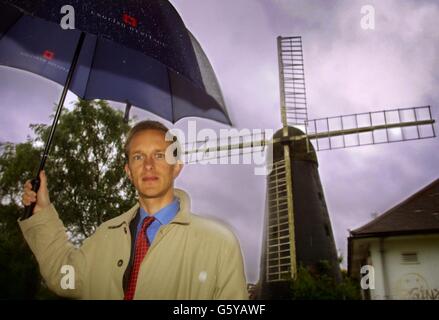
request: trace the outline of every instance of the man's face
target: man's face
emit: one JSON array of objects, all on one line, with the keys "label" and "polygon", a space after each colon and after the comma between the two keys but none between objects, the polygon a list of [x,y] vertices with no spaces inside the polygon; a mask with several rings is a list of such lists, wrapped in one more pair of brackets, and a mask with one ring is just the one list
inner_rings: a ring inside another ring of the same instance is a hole
[{"label": "man's face", "polygon": [[176,164],[172,165],[167,162],[165,157],[166,149],[171,142],[165,140],[165,132],[154,129],[149,129],[135,134],[129,144],[128,162],[125,166],[125,170],[129,178],[142,198],[161,198],[168,197],[172,198],[173,194],[173,182],[180,172],[182,168],[182,164]]}]

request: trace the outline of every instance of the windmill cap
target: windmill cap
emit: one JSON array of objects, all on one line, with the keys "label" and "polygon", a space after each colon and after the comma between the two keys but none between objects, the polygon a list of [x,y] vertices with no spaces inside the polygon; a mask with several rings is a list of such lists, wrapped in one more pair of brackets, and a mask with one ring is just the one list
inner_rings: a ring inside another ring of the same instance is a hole
[{"label": "windmill cap", "polygon": [[[302,140],[289,141],[290,149],[290,155],[293,160],[298,161],[306,161],[315,162],[318,166],[318,162],[315,150],[310,141],[307,148],[307,139],[300,139]],[[283,146],[282,142],[278,142],[273,144],[274,149],[273,152],[273,161],[277,161],[283,159],[284,155]],[[296,136],[301,136],[306,134],[303,131],[297,128],[288,126],[288,133],[289,137]],[[273,139],[278,139],[283,137],[283,129],[280,129],[274,134]],[[309,147],[309,152],[307,151]]]}]

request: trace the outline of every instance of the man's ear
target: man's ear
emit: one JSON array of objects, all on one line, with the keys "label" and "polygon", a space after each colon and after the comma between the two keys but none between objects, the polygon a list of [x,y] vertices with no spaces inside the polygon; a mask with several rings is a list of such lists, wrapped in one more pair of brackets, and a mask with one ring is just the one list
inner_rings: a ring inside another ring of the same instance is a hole
[{"label": "man's ear", "polygon": [[183,163],[182,161],[178,160],[176,164],[174,165],[173,174],[174,179],[177,178],[177,177],[180,173],[183,168]]},{"label": "man's ear", "polygon": [[124,167],[124,169],[130,181],[132,181],[131,172],[127,163],[126,163]]}]

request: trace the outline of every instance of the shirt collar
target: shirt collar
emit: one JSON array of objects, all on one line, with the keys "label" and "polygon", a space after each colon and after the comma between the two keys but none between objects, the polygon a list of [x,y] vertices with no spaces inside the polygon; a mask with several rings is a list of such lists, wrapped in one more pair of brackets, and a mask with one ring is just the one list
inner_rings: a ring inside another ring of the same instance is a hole
[{"label": "shirt collar", "polygon": [[[180,208],[180,202],[178,198],[174,197],[173,201],[169,204],[168,205],[161,209],[153,215],[156,220],[157,221],[161,224],[164,225],[169,223],[173,220]],[[150,215],[144,208],[140,207],[140,221],[143,221],[143,219]]]},{"label": "shirt collar", "polygon": [[[191,221],[190,204],[190,199],[187,193],[180,189],[174,188],[174,195],[179,201],[180,206],[175,218],[170,222],[173,223],[185,225],[189,225]],[[115,218],[108,221],[108,228],[118,228],[125,224],[125,225],[129,225],[131,221],[135,218],[140,207],[139,202],[137,202],[133,207],[121,215]]]}]

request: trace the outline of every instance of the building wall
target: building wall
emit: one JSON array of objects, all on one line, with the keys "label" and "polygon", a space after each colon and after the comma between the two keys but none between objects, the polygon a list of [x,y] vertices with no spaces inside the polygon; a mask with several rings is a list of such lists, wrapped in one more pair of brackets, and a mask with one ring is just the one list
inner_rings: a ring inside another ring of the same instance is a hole
[{"label": "building wall", "polygon": [[[414,236],[394,237],[370,240],[370,256],[368,260],[370,264],[374,267],[375,285],[375,289],[370,290],[371,299],[418,299],[439,300],[439,235],[426,235],[424,236]],[[415,257],[415,253],[417,257],[417,261],[413,261]]]}]

